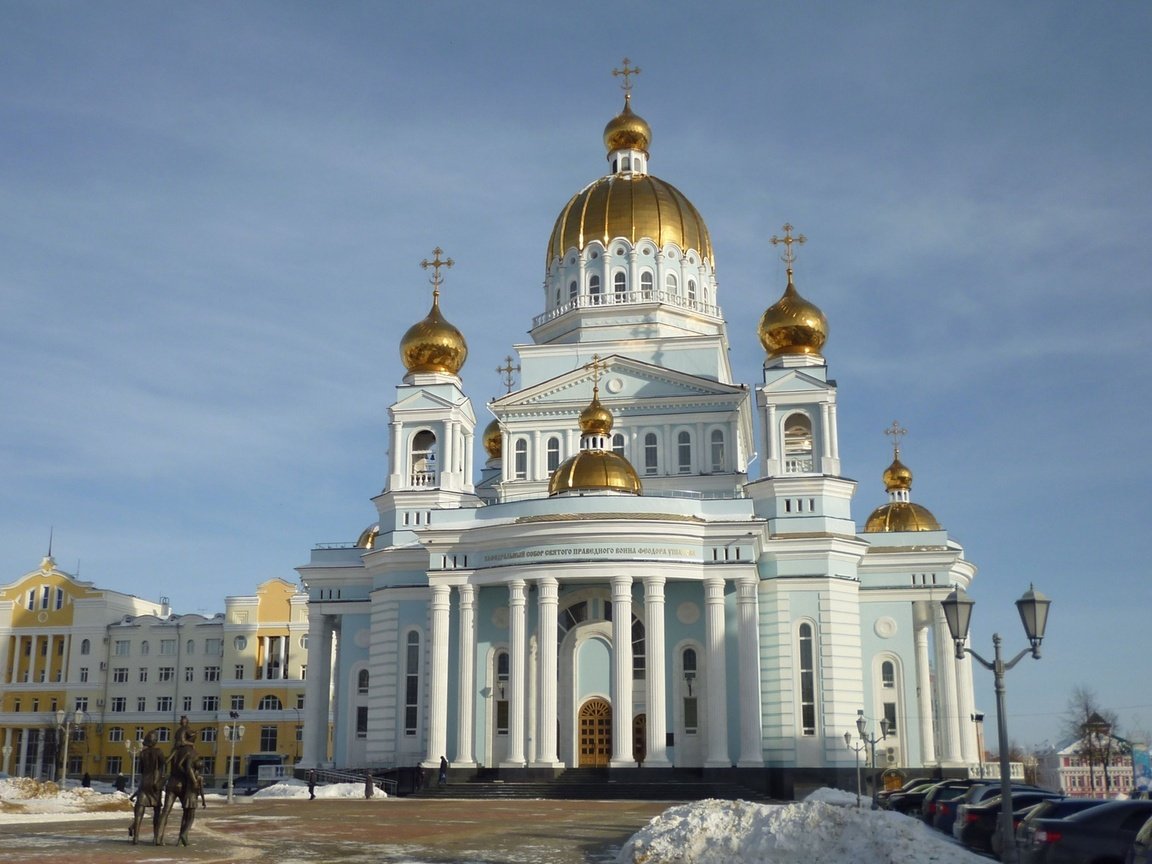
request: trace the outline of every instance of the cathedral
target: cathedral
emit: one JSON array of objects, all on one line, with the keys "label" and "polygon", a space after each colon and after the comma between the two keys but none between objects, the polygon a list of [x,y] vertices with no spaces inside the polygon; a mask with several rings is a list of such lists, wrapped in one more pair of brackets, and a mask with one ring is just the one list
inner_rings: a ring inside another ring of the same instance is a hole
[{"label": "cathedral", "polygon": [[451,323],[451,297],[441,298],[452,262],[438,247],[423,265],[430,273],[431,309],[403,335],[399,348],[406,372],[389,409],[389,465],[371,523],[354,543],[320,546],[298,570],[308,595],[308,669],[301,766],[368,767],[437,766],[445,756],[455,777],[486,770],[508,778],[551,776],[578,766],[620,771],[677,769],[738,778],[770,791],[854,769],[857,756],[844,742],[861,715],[876,735],[884,719],[888,736],[877,746],[878,767],[949,769],[979,762],[970,659],[957,660],[939,603],[954,586],[969,587],[976,569],[927,509],[911,500],[912,473],[899,459],[900,427],[893,423],[894,459],[882,478],[889,498],[858,527],[851,512],[856,483],[841,472],[836,387],[822,352],[829,330],[825,315],[794,285],[795,246],[805,241],[786,224],[776,243],[787,266],[787,283],[758,323],[764,374],[754,386],[734,380],[712,242],[704,219],[684,194],[649,171],[651,128],[633,109],[628,61],[624,62],[624,107],[603,129],[608,172],[563,202],[546,245],[546,270],[529,339],[506,365],[509,392],[486,405],[495,419],[481,429],[460,377],[467,357],[466,334]]}]

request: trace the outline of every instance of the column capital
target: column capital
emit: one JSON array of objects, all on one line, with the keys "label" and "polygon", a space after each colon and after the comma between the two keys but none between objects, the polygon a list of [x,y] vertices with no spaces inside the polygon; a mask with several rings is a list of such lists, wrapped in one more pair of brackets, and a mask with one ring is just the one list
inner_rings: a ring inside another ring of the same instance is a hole
[{"label": "column capital", "polygon": [[509,601],[511,606],[524,606],[526,598],[525,592],[526,590],[526,582],[521,579],[516,579],[507,583],[509,594]]},{"label": "column capital", "polygon": [[654,573],[650,573],[643,576],[643,582],[646,588],[650,591],[654,591],[657,589],[663,589],[667,582],[667,577],[662,574]]},{"label": "column capital", "polygon": [[632,576],[628,574],[618,575],[611,576],[612,593],[614,601],[618,599],[631,599],[631,590],[633,582]]}]

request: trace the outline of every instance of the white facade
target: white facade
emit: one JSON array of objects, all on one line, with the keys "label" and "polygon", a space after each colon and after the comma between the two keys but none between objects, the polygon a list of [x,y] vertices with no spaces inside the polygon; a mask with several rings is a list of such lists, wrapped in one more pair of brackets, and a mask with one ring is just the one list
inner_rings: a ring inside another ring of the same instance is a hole
[{"label": "white facade", "polygon": [[[547,267],[542,312],[532,321],[532,344],[517,345],[522,387],[488,405],[498,420],[498,454],[475,474],[474,415],[456,372],[409,373],[390,410],[391,461],[385,490],[375,500],[379,522],[355,544],[317,549],[299,571],[307,587],[314,674],[308,675],[304,764],[386,767],[437,764],[442,754],[457,768],[661,767],[816,772],[855,766],[843,739],[862,708],[873,730],[886,715],[894,730],[881,747],[888,765],[958,767],[977,762],[970,660],[957,660],[938,605],[955,584],[968,588],[976,570],[944,530],[860,532],[851,513],[856,483],[841,474],[836,387],[819,353],[771,355],[754,389],[734,380],[711,248],[681,247],[666,237],[618,235],[557,251]],[[611,488],[548,496],[552,470],[580,449],[579,414],[592,400],[594,384],[615,422],[608,445],[630,461],[644,488],[639,497]],[[647,165],[647,149],[608,152],[611,165]],[[736,338],[757,338],[746,325]]]}]

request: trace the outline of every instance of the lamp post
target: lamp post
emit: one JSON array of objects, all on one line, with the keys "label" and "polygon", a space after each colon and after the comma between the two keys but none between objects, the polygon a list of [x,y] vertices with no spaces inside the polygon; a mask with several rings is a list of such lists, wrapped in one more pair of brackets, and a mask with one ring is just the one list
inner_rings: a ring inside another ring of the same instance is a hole
[{"label": "lamp post", "polygon": [[144,747],[142,741],[133,739],[125,739],[124,744],[130,756],[131,764],[130,786],[134,791],[136,786],[135,781],[136,777],[138,757]]},{"label": "lamp post", "polygon": [[9,772],[9,761],[13,747],[7,744],[0,748],[0,753],[3,757],[3,761],[0,765],[0,770],[7,773]]},{"label": "lamp post", "polygon": [[1030,645],[1006,663],[1001,656],[1001,636],[997,633],[993,633],[994,659],[990,663],[966,645],[974,603],[958,585],[942,603],[947,626],[954,641],[957,660],[969,654],[981,665],[994,673],[1001,783],[1001,808],[999,829],[1002,837],[1003,861],[1009,864],[1018,864],[1018,853],[1013,839],[1011,788],[1009,761],[1009,743],[1005,707],[1005,690],[1004,675],[1029,653],[1036,659],[1040,659],[1040,646],[1045,633],[1050,601],[1032,587],[1015,602]]},{"label": "lamp post", "polygon": [[888,735],[889,724],[887,718],[880,719],[880,725],[881,735],[877,737],[866,732],[867,725],[863,709],[858,709],[856,723],[860,740],[870,748],[871,767],[873,772],[872,783],[872,810],[879,809],[878,798],[878,789],[879,775],[875,752],[875,745],[881,741],[886,739]]},{"label": "lamp post", "polygon": [[861,802],[861,762],[860,753],[865,749],[866,744],[862,743],[853,745],[852,732],[844,732],[845,746],[856,754],[856,778],[857,782],[856,799],[856,805],[859,809]]},{"label": "lamp post", "polygon": [[242,740],[245,730],[244,725],[225,725],[223,730],[226,738],[230,744],[228,770],[228,788],[227,803],[232,805],[233,801],[235,745],[238,740]]},{"label": "lamp post", "polygon": [[63,742],[58,757],[57,783],[63,786],[66,780],[68,751],[71,731],[73,725],[79,726],[84,720],[84,711],[77,709],[70,714],[61,708],[55,712],[57,727],[58,743]]}]

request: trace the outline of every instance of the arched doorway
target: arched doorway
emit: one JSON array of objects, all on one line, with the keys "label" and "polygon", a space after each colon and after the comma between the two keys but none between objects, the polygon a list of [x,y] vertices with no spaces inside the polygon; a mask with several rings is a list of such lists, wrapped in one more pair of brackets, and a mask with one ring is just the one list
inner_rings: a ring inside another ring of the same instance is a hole
[{"label": "arched doorway", "polygon": [[633,725],[633,758],[639,766],[645,761],[647,753],[647,733],[646,714],[639,714],[634,718]]},{"label": "arched doorway", "polygon": [[605,699],[596,697],[588,700],[581,706],[579,714],[579,767],[608,767],[612,751],[612,707]]}]

